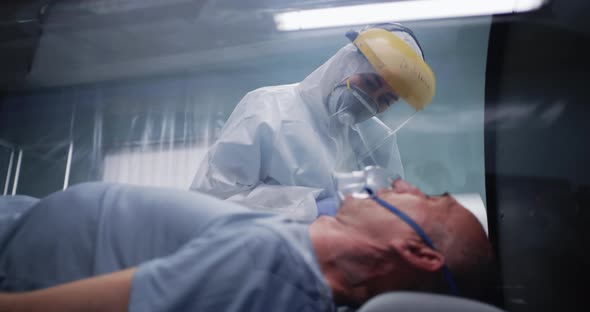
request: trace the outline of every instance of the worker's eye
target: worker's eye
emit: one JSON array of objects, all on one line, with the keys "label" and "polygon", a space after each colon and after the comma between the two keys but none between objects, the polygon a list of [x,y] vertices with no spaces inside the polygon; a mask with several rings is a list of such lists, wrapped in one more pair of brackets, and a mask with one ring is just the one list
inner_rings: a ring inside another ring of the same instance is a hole
[{"label": "worker's eye", "polygon": [[377,100],[379,105],[384,110],[386,109],[398,100],[397,96],[395,94],[391,93],[386,93],[386,94],[379,96]]},{"label": "worker's eye", "polygon": [[363,82],[367,87],[367,92],[374,92],[376,91],[383,86],[382,80],[381,80],[380,76],[375,73],[373,73],[363,76]]},{"label": "worker's eye", "polygon": [[390,105],[399,100],[398,96],[393,93],[388,93],[387,96],[388,96],[389,104]]},{"label": "worker's eye", "polygon": [[368,93],[375,92],[379,87],[379,86],[373,79],[369,78],[365,78],[364,77],[363,82],[365,85]]}]

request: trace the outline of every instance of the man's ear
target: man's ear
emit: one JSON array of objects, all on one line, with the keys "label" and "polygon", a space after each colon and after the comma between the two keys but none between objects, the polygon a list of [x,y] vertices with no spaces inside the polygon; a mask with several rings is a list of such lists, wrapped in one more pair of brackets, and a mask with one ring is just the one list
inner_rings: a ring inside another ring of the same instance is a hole
[{"label": "man's ear", "polygon": [[408,239],[392,239],[389,244],[390,248],[392,249],[413,268],[423,271],[432,272],[439,270],[444,265],[445,261],[444,256],[439,252],[430,248],[421,242],[419,241]]}]

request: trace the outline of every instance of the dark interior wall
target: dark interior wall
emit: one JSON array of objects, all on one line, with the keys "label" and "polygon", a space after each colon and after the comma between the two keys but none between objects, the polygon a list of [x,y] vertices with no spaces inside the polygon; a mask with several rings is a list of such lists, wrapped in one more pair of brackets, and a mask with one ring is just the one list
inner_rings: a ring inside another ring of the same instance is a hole
[{"label": "dark interior wall", "polygon": [[508,311],[571,311],[586,310],[585,296],[590,239],[585,225],[588,221],[590,173],[588,162],[590,158],[590,108],[588,101],[588,74],[590,70],[589,47],[590,29],[586,17],[579,12],[588,12],[589,5],[583,1],[571,1],[567,3],[554,3],[538,12],[517,18],[496,17],[491,28],[486,79],[486,184],[491,234],[497,249],[501,274],[500,289],[503,296],[501,303]]},{"label": "dark interior wall", "polygon": [[42,31],[42,24],[45,8],[53,1],[47,0],[3,0],[1,5],[0,14],[0,89],[10,88],[18,85],[24,82],[27,75],[30,71]]}]

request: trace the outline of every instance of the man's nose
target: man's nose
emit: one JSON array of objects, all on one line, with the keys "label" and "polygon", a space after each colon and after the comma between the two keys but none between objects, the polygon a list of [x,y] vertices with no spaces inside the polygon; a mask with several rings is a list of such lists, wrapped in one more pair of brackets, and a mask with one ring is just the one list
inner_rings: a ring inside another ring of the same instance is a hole
[{"label": "man's nose", "polygon": [[398,193],[409,193],[417,195],[423,195],[422,191],[417,187],[400,178],[396,180],[392,183],[393,192]]}]

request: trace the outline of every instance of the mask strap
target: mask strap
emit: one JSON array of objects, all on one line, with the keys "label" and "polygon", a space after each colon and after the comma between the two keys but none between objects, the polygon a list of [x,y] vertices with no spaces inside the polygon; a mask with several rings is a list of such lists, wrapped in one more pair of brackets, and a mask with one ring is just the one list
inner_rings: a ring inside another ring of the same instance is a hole
[{"label": "mask strap", "polygon": [[370,101],[375,104],[373,105],[369,104],[365,98],[362,96],[369,97],[364,91],[353,85],[352,87],[351,87],[349,78],[346,82],[347,90],[347,91],[351,93],[354,97],[356,99],[374,116],[378,113],[377,104],[371,99]]},{"label": "mask strap", "polygon": [[[394,206],[377,197],[375,193],[369,188],[365,186],[365,191],[369,194],[372,199],[382,206],[390,211],[411,227],[421,238],[426,244],[430,248],[437,251],[433,243],[420,226],[413,221],[409,216]],[[449,288],[450,293],[454,295],[458,295],[458,290],[454,280],[451,273],[446,264],[443,264],[442,272],[445,279]]]}]

